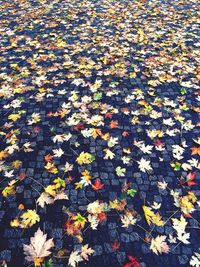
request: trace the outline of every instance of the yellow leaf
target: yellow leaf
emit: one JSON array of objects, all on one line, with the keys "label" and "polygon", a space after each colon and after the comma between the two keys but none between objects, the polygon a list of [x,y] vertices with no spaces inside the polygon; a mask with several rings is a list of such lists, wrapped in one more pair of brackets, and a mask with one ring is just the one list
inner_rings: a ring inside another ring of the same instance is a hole
[{"label": "yellow leaf", "polygon": [[16,218],[10,222],[10,226],[13,227],[19,227],[20,223],[19,219],[17,218]]},{"label": "yellow leaf", "polygon": [[51,196],[55,196],[56,194],[56,187],[57,189],[56,185],[57,184],[53,185],[49,185],[45,188],[45,192],[51,195]]},{"label": "yellow leaf", "polygon": [[27,211],[23,213],[20,217],[22,220],[22,228],[25,228],[33,226],[35,224],[40,221],[40,217],[39,216],[36,212],[35,210],[27,210]]},{"label": "yellow leaf", "polygon": [[78,226],[82,226],[80,227],[84,228],[86,222],[87,222],[86,218],[81,215],[79,212],[78,214],[72,217],[73,221],[74,219],[75,221],[74,225],[78,227]]},{"label": "yellow leaf", "polygon": [[77,157],[76,161],[77,161],[79,165],[86,164],[88,164],[92,162],[92,160],[93,162],[95,158],[92,154],[85,152],[81,152],[79,156]]},{"label": "yellow leaf", "polygon": [[9,119],[13,121],[16,121],[22,116],[18,114],[12,114],[8,116],[8,120]]},{"label": "yellow leaf", "polygon": [[12,195],[16,193],[15,187],[16,181],[17,180],[13,180],[9,182],[8,186],[7,186],[3,189],[2,194],[5,198],[6,197],[9,195]]},{"label": "yellow leaf", "polygon": [[160,213],[156,213],[156,214],[152,211],[150,210],[152,209],[146,206],[143,206],[143,209],[145,217],[146,220],[149,225],[152,223],[157,225],[158,226],[163,226],[164,224],[164,222],[159,214]]}]

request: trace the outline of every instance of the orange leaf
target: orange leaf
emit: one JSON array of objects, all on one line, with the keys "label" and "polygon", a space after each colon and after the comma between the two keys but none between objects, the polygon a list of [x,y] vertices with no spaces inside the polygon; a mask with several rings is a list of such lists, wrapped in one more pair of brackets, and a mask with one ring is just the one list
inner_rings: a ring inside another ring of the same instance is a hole
[{"label": "orange leaf", "polygon": [[105,184],[102,184],[99,178],[97,179],[96,180],[94,184],[92,184],[92,188],[96,191],[103,189],[104,185]]},{"label": "orange leaf", "polygon": [[137,104],[144,105],[144,106],[148,104],[147,103],[145,100],[141,100],[137,102],[139,103]]},{"label": "orange leaf", "polygon": [[0,160],[2,160],[6,158],[7,156],[8,158],[8,153],[6,151],[2,150],[1,152],[0,150]]},{"label": "orange leaf", "polygon": [[53,158],[53,156],[49,154],[47,154],[44,158],[46,162],[51,162]]},{"label": "orange leaf", "polygon": [[118,128],[119,127],[118,122],[117,120],[112,120],[109,126],[111,129],[114,128]]},{"label": "orange leaf", "polygon": [[92,135],[95,140],[97,137],[102,135],[101,129],[99,128],[94,129],[96,128],[94,128],[92,132]]},{"label": "orange leaf", "polygon": [[196,154],[200,155],[200,147],[192,147],[191,149],[192,151],[192,155],[196,155]]},{"label": "orange leaf", "polygon": [[128,108],[126,107],[124,108],[122,108],[121,111],[125,114],[129,114],[130,113]]}]

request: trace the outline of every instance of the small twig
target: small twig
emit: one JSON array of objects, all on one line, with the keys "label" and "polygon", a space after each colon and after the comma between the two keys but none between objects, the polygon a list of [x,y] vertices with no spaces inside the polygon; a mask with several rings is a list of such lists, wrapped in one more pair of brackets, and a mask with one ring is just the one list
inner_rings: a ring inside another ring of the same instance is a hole
[{"label": "small twig", "polygon": [[183,242],[179,242],[173,249],[174,250]]},{"label": "small twig", "polygon": [[28,177],[31,179],[35,182],[37,183],[45,189],[45,187],[39,182],[38,181],[31,177]]},{"label": "small twig", "polygon": [[178,214],[179,210],[177,210],[165,221],[164,226],[177,212]]}]

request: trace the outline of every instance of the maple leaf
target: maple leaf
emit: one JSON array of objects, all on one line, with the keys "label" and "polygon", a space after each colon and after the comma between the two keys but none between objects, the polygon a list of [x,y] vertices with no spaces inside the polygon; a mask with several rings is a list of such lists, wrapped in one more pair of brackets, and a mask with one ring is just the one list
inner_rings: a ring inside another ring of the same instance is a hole
[{"label": "maple leaf", "polygon": [[195,154],[200,155],[200,147],[193,147],[191,148],[192,152],[191,154],[193,155],[197,155]]},{"label": "maple leaf", "polygon": [[97,227],[100,221],[95,215],[93,215],[89,214],[88,217],[88,221],[90,224],[91,229],[93,230],[97,230]]},{"label": "maple leaf", "polygon": [[46,162],[51,162],[53,158],[53,155],[47,154],[44,158]]},{"label": "maple leaf", "polygon": [[57,178],[53,180],[53,182],[56,186],[57,189],[61,187],[65,187],[66,185],[65,179],[64,181],[62,178],[58,177]]},{"label": "maple leaf", "polygon": [[115,200],[109,202],[110,208],[112,209],[116,209],[120,211],[123,211],[126,205],[127,204],[126,199],[122,199],[122,200],[115,199]]},{"label": "maple leaf", "polygon": [[112,113],[108,112],[105,114],[105,118],[107,118],[111,119],[113,115]]},{"label": "maple leaf", "polygon": [[140,263],[138,262],[137,258],[132,256],[128,256],[129,262],[123,265],[123,267],[140,267]]},{"label": "maple leaf", "polygon": [[54,149],[52,150],[54,154],[54,157],[56,157],[60,158],[64,153],[64,151],[60,148],[58,149]]},{"label": "maple leaf", "polygon": [[191,186],[197,185],[196,184],[194,180],[196,176],[196,173],[193,173],[191,172],[187,175],[186,180],[182,177],[181,177],[180,181],[181,185],[185,185],[190,187]]},{"label": "maple leaf", "polygon": [[73,267],[76,267],[79,262],[83,261],[83,260],[81,256],[79,251],[73,251],[70,255],[69,259],[68,264]]},{"label": "maple leaf", "polygon": [[162,254],[163,253],[168,253],[169,251],[169,247],[165,241],[166,240],[166,236],[159,236],[159,235],[155,238],[156,239],[152,238],[150,246],[150,248],[154,253],[158,255],[158,253]]},{"label": "maple leaf", "polygon": [[108,142],[108,147],[111,147],[109,148],[116,146],[114,145],[118,144],[118,137],[110,137],[109,141]]},{"label": "maple leaf", "polygon": [[72,128],[76,131],[80,131],[84,129],[85,127],[83,123],[80,123],[76,125]]},{"label": "maple leaf", "polygon": [[62,169],[65,173],[66,172],[72,171],[73,167],[73,164],[69,164],[67,161]]},{"label": "maple leaf", "polygon": [[152,223],[157,225],[158,226],[162,226],[164,225],[164,221],[162,220],[160,215],[158,214],[160,213],[156,213],[156,214],[152,211],[150,207],[144,206],[143,205],[143,209],[146,220],[149,225]]},{"label": "maple leaf", "polygon": [[53,162],[47,162],[46,166],[45,164],[45,170],[46,168],[49,173],[57,174],[58,173],[58,169],[57,168],[54,164]]},{"label": "maple leaf", "polygon": [[111,246],[113,250],[118,250],[120,247],[120,242],[116,241],[115,241],[111,243]]},{"label": "maple leaf", "polygon": [[197,198],[193,192],[188,192],[188,194],[184,196],[180,197],[179,194],[178,195],[177,192],[173,195],[175,201],[174,205],[181,208],[181,210],[184,214],[186,216],[191,217],[191,213],[194,211],[195,211],[194,205],[197,201]]},{"label": "maple leaf", "polygon": [[151,149],[152,151],[153,146],[149,145],[144,146],[146,145],[143,143],[140,147],[139,145],[140,150],[144,153],[147,154],[151,154]]},{"label": "maple leaf", "polygon": [[129,136],[129,132],[127,131],[123,131],[122,134],[123,137],[125,137]]},{"label": "maple leaf", "polygon": [[108,141],[110,138],[110,134],[108,133],[104,134],[102,134],[101,137],[103,140]]},{"label": "maple leaf", "polygon": [[127,193],[128,196],[133,197],[134,197],[137,192],[137,190],[132,188],[133,189],[128,189],[126,193]]},{"label": "maple leaf", "polygon": [[84,228],[85,224],[87,221],[85,217],[83,217],[79,212],[78,214],[72,217],[72,218],[75,222],[74,225],[77,226],[82,226],[80,227]]},{"label": "maple leaf", "polygon": [[130,226],[128,225],[135,225],[135,224],[137,220],[132,212],[128,211],[126,211],[125,214],[120,216],[121,217],[122,227],[127,228]]},{"label": "maple leaf", "polygon": [[32,210],[28,209],[27,211],[23,213],[20,217],[22,220],[22,225],[21,223],[22,228],[25,228],[33,226],[34,224],[40,221],[40,218],[38,214],[37,214],[35,210]]},{"label": "maple leaf", "polygon": [[92,137],[95,139],[99,136],[103,135],[102,134],[101,129],[99,128],[93,128],[92,131]]},{"label": "maple leaf", "polygon": [[115,170],[117,175],[121,177],[124,177],[126,172],[126,169],[125,168],[121,168],[119,165]]},{"label": "maple leaf", "polygon": [[118,128],[119,127],[118,122],[117,120],[112,120],[110,123],[109,127],[112,129],[114,128]]},{"label": "maple leaf", "polygon": [[[25,259],[29,262],[34,262],[35,264],[38,260],[38,259],[42,260],[39,262],[42,262],[44,258],[50,255],[51,254],[50,249],[52,249],[54,245],[53,239],[48,239],[47,241],[47,234],[44,234],[39,227],[36,233],[35,231],[34,237],[31,237],[30,241],[31,241],[29,245],[24,244],[23,246],[24,254],[26,255]],[[35,266],[37,266],[36,263]]]},{"label": "maple leaf", "polygon": [[103,150],[105,153],[104,159],[112,159],[116,156],[115,155],[110,149],[105,149]]},{"label": "maple leaf", "polygon": [[6,158],[7,156],[8,158],[8,154],[9,155],[7,151],[3,150],[1,151],[0,152],[0,160],[2,160]]},{"label": "maple leaf", "polygon": [[171,163],[170,165],[174,168],[175,171],[180,171],[181,167],[181,163],[180,163],[176,161],[175,163]]},{"label": "maple leaf", "polygon": [[12,114],[8,116],[8,119],[13,120],[11,121],[16,121],[22,116],[19,114]]},{"label": "maple leaf", "polygon": [[98,213],[98,219],[101,221],[106,221],[107,219],[106,213],[104,212],[100,212],[102,213]]},{"label": "maple leaf", "polygon": [[13,161],[11,165],[12,165],[13,168],[18,169],[20,169],[18,168],[22,165],[22,161],[18,160],[14,160],[16,161]]},{"label": "maple leaf", "polygon": [[157,184],[159,189],[163,190],[167,190],[166,189],[168,185],[168,182],[167,184],[164,180],[163,182],[158,182]]},{"label": "maple leaf", "polygon": [[57,188],[55,184],[53,185],[49,185],[45,188],[45,192],[52,196],[55,196],[56,194],[56,190]]},{"label": "maple leaf", "polygon": [[9,186],[7,186],[3,189],[2,194],[5,198],[6,197],[9,195],[14,195],[16,192],[16,185],[15,185],[17,181],[15,180],[11,180],[8,185]]},{"label": "maple leaf", "polygon": [[77,157],[76,161],[77,161],[79,165],[88,164],[94,161],[95,159],[95,157],[91,154],[87,152],[81,152],[79,156]]},{"label": "maple leaf", "polygon": [[150,161],[143,158],[142,157],[140,161],[137,161],[139,166],[138,165],[139,169],[143,172],[150,171],[152,170],[151,164],[150,166]]},{"label": "maple leaf", "polygon": [[59,200],[65,199],[68,200],[68,196],[64,193],[66,192],[60,191],[59,193],[58,191],[54,197],[54,201]]},{"label": "maple leaf", "polygon": [[104,207],[104,204],[102,203],[99,202],[101,201],[97,200],[93,202],[88,204],[87,207],[87,211],[92,214],[98,214],[102,212]]},{"label": "maple leaf", "polygon": [[69,132],[69,134],[66,135],[66,134],[55,135],[53,138],[53,142],[55,143],[58,142],[63,143],[61,142],[68,141],[72,136]]},{"label": "maple leaf", "polygon": [[81,252],[81,257],[86,260],[88,260],[88,257],[94,253],[94,251],[91,247],[90,249],[88,244],[87,244],[83,246],[82,245]]},{"label": "maple leaf", "polygon": [[31,152],[34,150],[30,147],[31,145],[31,143],[30,142],[26,142],[23,146],[24,153],[25,152]]},{"label": "maple leaf", "polygon": [[45,192],[43,192],[37,200],[38,205],[42,207],[43,209],[46,204],[51,204],[55,201],[54,200],[50,195]]},{"label": "maple leaf", "polygon": [[195,252],[193,256],[192,256],[190,260],[190,264],[191,266],[200,267],[200,253]]},{"label": "maple leaf", "polygon": [[179,220],[176,218],[172,218],[173,226],[172,224],[173,230],[174,228],[177,234],[177,239],[185,244],[189,244],[190,242],[187,240],[190,236],[190,234],[185,232],[186,227],[188,223],[185,218],[181,215],[180,220]]},{"label": "maple leaf", "polygon": [[96,179],[94,184],[92,184],[92,188],[96,191],[100,190],[104,188],[104,184],[102,184],[100,179],[98,178]]}]

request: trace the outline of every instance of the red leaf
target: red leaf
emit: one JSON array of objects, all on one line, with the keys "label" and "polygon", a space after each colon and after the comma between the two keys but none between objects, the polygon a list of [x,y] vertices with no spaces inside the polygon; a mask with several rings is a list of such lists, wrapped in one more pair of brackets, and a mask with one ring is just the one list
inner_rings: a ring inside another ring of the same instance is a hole
[{"label": "red leaf", "polygon": [[50,112],[47,113],[47,116],[50,117],[54,115],[54,113],[50,111]]},{"label": "red leaf", "polygon": [[24,180],[25,176],[26,178],[26,174],[27,173],[21,172],[18,177],[19,177],[20,182],[21,181]]},{"label": "red leaf", "polygon": [[140,263],[138,261],[136,257],[132,256],[128,256],[128,258],[130,262],[126,263],[123,267],[140,267]]},{"label": "red leaf", "polygon": [[125,137],[129,136],[129,133],[126,131],[125,130],[122,134],[123,137]]},{"label": "red leaf", "polygon": [[77,124],[77,125],[73,127],[75,131],[79,131],[84,129],[85,128],[83,123],[81,123]]},{"label": "red leaf", "polygon": [[111,120],[112,116],[112,113],[108,112],[105,114],[105,118],[110,118]]},{"label": "red leaf", "polygon": [[187,176],[187,178],[191,181],[193,181],[195,179],[196,175],[196,173],[194,173],[190,172]]},{"label": "red leaf", "polygon": [[188,181],[187,183],[189,187],[196,185],[197,184],[193,181]]},{"label": "red leaf", "polygon": [[132,263],[128,262],[130,263],[126,263],[125,265],[122,266],[125,267],[133,267]]},{"label": "red leaf", "polygon": [[67,177],[68,181],[73,181],[74,178],[70,175]]},{"label": "red leaf", "polygon": [[120,247],[120,243],[117,241],[116,241],[112,243],[111,246],[113,250],[118,250]]},{"label": "red leaf", "polygon": [[102,212],[98,214],[98,219],[101,221],[105,221],[107,218],[106,213],[104,212]]},{"label": "red leaf", "polygon": [[102,184],[99,178],[97,179],[96,180],[94,184],[92,184],[92,188],[96,191],[103,189],[104,185],[105,184]]},{"label": "red leaf", "polygon": [[196,176],[196,173],[194,173],[190,172],[187,176],[187,184],[188,186],[192,186],[196,185],[195,181],[194,180]]},{"label": "red leaf", "polygon": [[159,140],[158,140],[154,142],[154,145],[157,147],[162,146],[160,147],[164,147],[166,145],[163,143]]},{"label": "red leaf", "polygon": [[37,127],[33,127],[32,130],[31,130],[33,134],[37,134],[42,130],[40,128],[36,126]]}]

